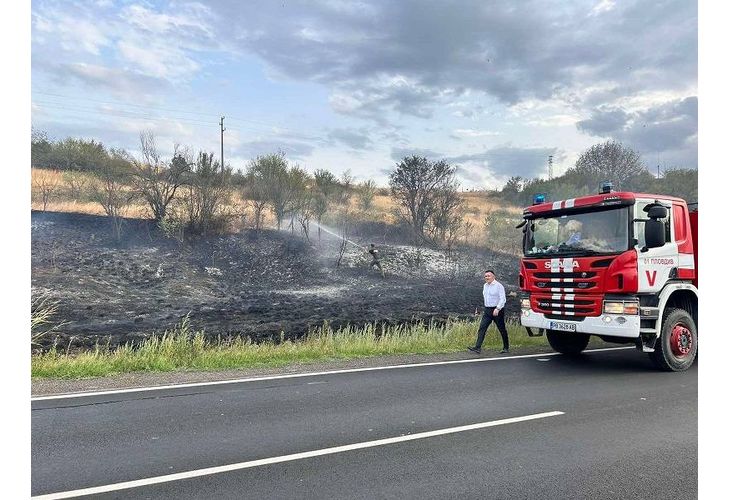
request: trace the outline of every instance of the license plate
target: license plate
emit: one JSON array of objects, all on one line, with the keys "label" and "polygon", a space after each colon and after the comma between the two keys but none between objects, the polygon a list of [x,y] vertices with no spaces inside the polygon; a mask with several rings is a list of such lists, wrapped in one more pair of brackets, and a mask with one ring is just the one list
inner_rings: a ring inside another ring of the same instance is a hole
[{"label": "license plate", "polygon": [[559,331],[574,332],[576,331],[576,323],[569,323],[554,321],[550,321],[550,329]]}]

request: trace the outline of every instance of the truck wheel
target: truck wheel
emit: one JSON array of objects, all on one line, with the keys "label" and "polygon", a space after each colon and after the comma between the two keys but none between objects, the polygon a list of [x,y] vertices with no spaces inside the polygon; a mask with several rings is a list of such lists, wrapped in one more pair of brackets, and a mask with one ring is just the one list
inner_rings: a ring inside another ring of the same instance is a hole
[{"label": "truck wheel", "polygon": [[665,312],[662,323],[661,334],[655,345],[655,351],[649,354],[650,358],[657,367],[666,371],[683,371],[688,369],[693,363],[697,354],[697,329],[693,319],[684,309],[668,308]]},{"label": "truck wheel", "polygon": [[564,354],[575,355],[580,353],[587,347],[590,337],[589,335],[578,333],[573,333],[550,330],[546,330],[546,336],[551,347],[556,351]]}]

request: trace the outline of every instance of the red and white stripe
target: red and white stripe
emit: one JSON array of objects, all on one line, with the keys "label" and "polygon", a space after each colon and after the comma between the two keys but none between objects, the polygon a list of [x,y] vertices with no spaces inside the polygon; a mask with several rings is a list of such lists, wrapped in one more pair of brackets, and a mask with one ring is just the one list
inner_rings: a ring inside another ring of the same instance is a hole
[{"label": "red and white stripe", "polygon": [[558,210],[566,208],[573,208],[575,205],[575,199],[566,199],[568,200],[557,201],[552,203],[552,210]]},{"label": "red and white stripe", "polygon": [[[553,258],[550,262],[550,269],[552,273],[572,273],[573,267],[573,258]],[[575,296],[574,292],[574,288],[557,288],[553,287],[550,292],[569,292],[563,293],[552,294],[552,299],[556,301],[565,300],[574,300]],[[554,309],[560,308],[563,315],[572,316],[576,313],[565,309],[574,309],[574,304],[559,304],[551,303]],[[573,283],[575,278],[569,277],[563,278],[551,278],[551,281],[556,280],[561,283]],[[572,199],[562,203],[574,202]]]}]

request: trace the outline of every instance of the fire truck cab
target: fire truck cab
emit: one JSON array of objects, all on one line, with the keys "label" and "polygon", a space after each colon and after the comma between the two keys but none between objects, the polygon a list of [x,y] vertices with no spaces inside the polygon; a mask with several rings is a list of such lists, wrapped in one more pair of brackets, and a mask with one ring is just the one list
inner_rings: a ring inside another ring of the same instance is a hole
[{"label": "fire truck cab", "polygon": [[537,195],[535,204],[523,210],[523,256],[520,267],[519,282],[521,293],[521,322],[530,335],[540,335],[544,331],[552,348],[561,353],[575,355],[585,349],[592,334],[608,342],[631,343],[647,354],[660,369],[682,372],[691,366],[697,354],[698,294],[697,269],[697,209],[691,211],[684,200],[670,196],[612,191],[610,183],[604,183],[598,194],[547,203]]}]

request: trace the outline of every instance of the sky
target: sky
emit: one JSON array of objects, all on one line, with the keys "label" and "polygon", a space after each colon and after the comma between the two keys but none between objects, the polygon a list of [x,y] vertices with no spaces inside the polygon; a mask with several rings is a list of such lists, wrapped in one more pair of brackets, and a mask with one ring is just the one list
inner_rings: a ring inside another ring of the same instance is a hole
[{"label": "sky", "polygon": [[31,5],[31,125],[52,138],[85,137],[137,154],[140,132],[152,130],[163,153],[169,155],[177,144],[220,153],[220,117],[224,115],[224,160],[235,169],[243,169],[256,156],[283,150],[291,161],[311,172],[322,167],[340,175],[349,169],[358,181],[372,180],[384,186],[398,161],[411,153],[455,164],[459,181],[464,188],[500,188],[509,177],[548,178],[548,157],[553,156],[553,173],[558,176],[574,165],[580,153],[594,144],[614,138],[639,152],[648,168],[697,168],[698,11],[695,1],[490,1],[486,0],[432,1],[235,1],[38,1]]}]

